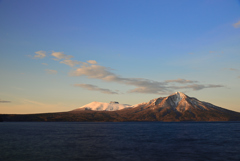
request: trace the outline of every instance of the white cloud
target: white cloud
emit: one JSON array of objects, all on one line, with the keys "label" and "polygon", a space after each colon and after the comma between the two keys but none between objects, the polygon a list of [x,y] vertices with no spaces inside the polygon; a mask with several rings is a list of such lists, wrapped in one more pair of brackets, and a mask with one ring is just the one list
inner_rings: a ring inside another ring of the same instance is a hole
[{"label": "white cloud", "polygon": [[65,52],[55,52],[53,51],[51,55],[55,57],[54,60],[58,61],[62,59],[70,59],[74,57],[72,55],[68,55],[62,54]]},{"label": "white cloud", "polygon": [[58,72],[56,70],[46,69],[45,71],[49,74],[57,74]]},{"label": "white cloud", "polygon": [[34,53],[37,55],[34,55],[34,58],[38,59],[42,59],[42,58],[46,57],[46,52],[41,50],[42,51],[38,51]]},{"label": "white cloud", "polygon": [[112,91],[108,89],[100,88],[94,85],[88,84],[74,84],[74,86],[84,88],[88,90],[97,91],[102,92],[100,93],[111,94],[119,94],[116,92]]},{"label": "white cloud", "polygon": [[233,25],[235,28],[239,28],[240,26],[240,21],[238,21],[238,22],[233,24]]},{"label": "white cloud", "polygon": [[61,63],[65,64],[69,66],[74,67],[74,66],[82,63],[81,61],[71,60],[64,60],[59,63]]},{"label": "white cloud", "polygon": [[91,64],[96,64],[98,63],[94,60],[88,60],[87,62]]}]

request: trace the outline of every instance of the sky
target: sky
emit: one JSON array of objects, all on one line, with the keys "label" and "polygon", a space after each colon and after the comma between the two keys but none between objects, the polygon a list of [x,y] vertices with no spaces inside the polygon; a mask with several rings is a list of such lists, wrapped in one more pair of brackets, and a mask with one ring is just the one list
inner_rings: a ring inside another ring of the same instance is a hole
[{"label": "sky", "polygon": [[128,104],[132,105],[148,101],[155,98],[167,96],[177,91],[224,108],[240,112],[240,0],[119,0],[0,0],[0,113],[7,114],[25,114],[69,111],[94,101],[103,102],[117,101],[122,104]]}]

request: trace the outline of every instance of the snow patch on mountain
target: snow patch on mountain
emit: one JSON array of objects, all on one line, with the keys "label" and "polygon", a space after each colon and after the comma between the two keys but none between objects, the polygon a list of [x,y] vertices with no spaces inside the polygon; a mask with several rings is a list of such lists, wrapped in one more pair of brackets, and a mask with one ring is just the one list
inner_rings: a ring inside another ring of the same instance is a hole
[{"label": "snow patch on mountain", "polygon": [[77,110],[86,110],[101,111],[113,111],[120,110],[128,108],[132,108],[133,106],[126,104],[119,104],[119,103],[115,101],[111,101],[110,103],[98,102],[95,101],[78,108],[79,109],[74,109]]}]

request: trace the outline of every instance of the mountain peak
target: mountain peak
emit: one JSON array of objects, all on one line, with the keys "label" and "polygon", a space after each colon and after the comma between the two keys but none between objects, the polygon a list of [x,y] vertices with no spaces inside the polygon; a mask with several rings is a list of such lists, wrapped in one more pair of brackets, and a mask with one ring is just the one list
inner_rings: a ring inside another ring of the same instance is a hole
[{"label": "mountain peak", "polygon": [[175,92],[175,93],[167,97],[167,100],[170,105],[174,107],[178,107],[177,106],[181,100],[187,98],[187,97],[184,93],[180,92]]},{"label": "mountain peak", "polygon": [[186,94],[185,94],[181,92],[178,91],[173,94],[174,95],[178,95],[178,97],[182,98],[186,97]]}]

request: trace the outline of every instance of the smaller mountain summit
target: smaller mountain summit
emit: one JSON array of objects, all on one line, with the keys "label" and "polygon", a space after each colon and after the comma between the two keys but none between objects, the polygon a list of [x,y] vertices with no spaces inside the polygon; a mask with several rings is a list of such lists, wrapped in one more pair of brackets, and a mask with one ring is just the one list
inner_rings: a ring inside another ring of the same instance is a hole
[{"label": "smaller mountain summit", "polygon": [[127,104],[119,104],[119,102],[115,101],[111,101],[110,103],[98,102],[95,101],[78,108],[72,111],[86,110],[97,111],[114,111],[130,108],[132,108],[132,106]]}]

